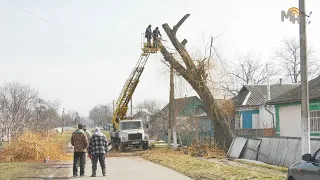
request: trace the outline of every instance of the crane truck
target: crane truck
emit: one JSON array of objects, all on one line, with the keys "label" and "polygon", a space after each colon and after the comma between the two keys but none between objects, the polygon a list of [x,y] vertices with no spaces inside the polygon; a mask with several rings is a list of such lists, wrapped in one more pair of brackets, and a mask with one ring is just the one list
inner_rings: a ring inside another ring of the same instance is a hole
[{"label": "crane truck", "polygon": [[[149,146],[149,137],[146,133],[144,129],[143,122],[141,119],[134,119],[131,117],[126,116],[128,105],[137,86],[144,69],[147,61],[150,55],[156,53],[160,51],[159,44],[154,42],[150,47],[145,41],[145,37],[143,32],[142,37],[142,45],[141,49],[142,51],[139,59],[136,65],[133,69],[129,77],[126,81],[120,94],[116,102],[115,106],[115,110],[112,118],[113,130],[114,131],[110,131],[111,143],[111,149],[116,150],[124,151],[126,147],[142,147],[143,150],[147,150]],[[158,43],[161,39],[157,38]]]}]

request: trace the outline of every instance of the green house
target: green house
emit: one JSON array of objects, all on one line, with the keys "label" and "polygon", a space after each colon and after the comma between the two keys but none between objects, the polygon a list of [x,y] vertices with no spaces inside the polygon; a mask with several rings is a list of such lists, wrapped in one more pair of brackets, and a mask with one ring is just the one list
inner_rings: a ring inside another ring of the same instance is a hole
[{"label": "green house", "polygon": [[[274,105],[275,109],[276,129],[276,133],[278,136],[295,137],[301,137],[301,85],[267,102],[268,105]],[[309,107],[310,129],[311,133],[309,134],[314,138],[320,138],[320,76],[310,81],[309,82]]]}]

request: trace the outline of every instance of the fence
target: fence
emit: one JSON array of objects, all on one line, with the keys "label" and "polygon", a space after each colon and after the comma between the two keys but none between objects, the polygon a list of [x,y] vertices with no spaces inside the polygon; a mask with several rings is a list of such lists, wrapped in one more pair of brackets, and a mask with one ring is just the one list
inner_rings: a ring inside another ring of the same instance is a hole
[{"label": "fence", "polygon": [[[262,137],[250,138],[246,137],[247,141],[241,153],[239,158],[252,159],[274,165],[279,165],[288,167],[292,165],[293,163],[301,160],[301,138],[285,137]],[[311,153],[313,153],[320,148],[320,139],[315,139],[311,138]]]},{"label": "fence", "polygon": [[235,129],[233,130],[234,134],[238,136],[242,136],[257,137],[257,136],[260,137],[275,137],[276,135],[275,130],[272,128],[267,128],[265,129]]}]

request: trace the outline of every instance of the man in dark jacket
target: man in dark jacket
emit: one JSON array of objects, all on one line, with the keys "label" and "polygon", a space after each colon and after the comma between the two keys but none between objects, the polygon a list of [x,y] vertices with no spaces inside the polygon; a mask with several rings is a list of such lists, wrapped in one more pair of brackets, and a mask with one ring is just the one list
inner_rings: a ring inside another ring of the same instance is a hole
[{"label": "man in dark jacket", "polygon": [[89,144],[88,152],[89,156],[92,161],[92,173],[91,177],[96,177],[97,164],[98,160],[99,160],[102,171],[103,176],[106,176],[106,169],[105,156],[107,153],[108,144],[106,136],[101,132],[99,127],[96,127],[94,132],[91,137]]},{"label": "man in dark jacket", "polygon": [[156,27],[152,34],[153,34],[153,47],[157,48],[158,46],[158,44],[157,39],[160,34],[161,38],[162,36],[158,28],[159,27]]},{"label": "man in dark jacket", "polygon": [[85,163],[86,153],[85,153],[88,146],[88,142],[86,133],[83,130],[83,126],[82,124],[78,124],[78,129],[72,133],[71,142],[72,146],[74,146],[74,153],[73,170],[73,174],[74,176],[78,176],[78,161],[80,158],[80,176],[84,176]]},{"label": "man in dark jacket", "polygon": [[145,38],[147,38],[147,45],[150,49],[151,45],[151,40],[152,32],[151,25],[149,25],[146,30],[145,34]]}]

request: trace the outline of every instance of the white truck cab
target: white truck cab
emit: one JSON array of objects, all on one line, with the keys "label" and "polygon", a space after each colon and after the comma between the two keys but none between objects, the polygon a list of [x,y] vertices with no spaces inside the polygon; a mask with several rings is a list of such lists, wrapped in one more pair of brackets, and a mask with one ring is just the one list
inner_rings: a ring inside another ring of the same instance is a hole
[{"label": "white truck cab", "polygon": [[145,133],[142,120],[137,119],[134,119],[130,120],[121,120],[119,123],[119,129],[120,147],[120,151],[124,151],[125,147],[130,146],[141,147],[144,149],[142,150],[147,150],[149,145],[149,136]]}]

